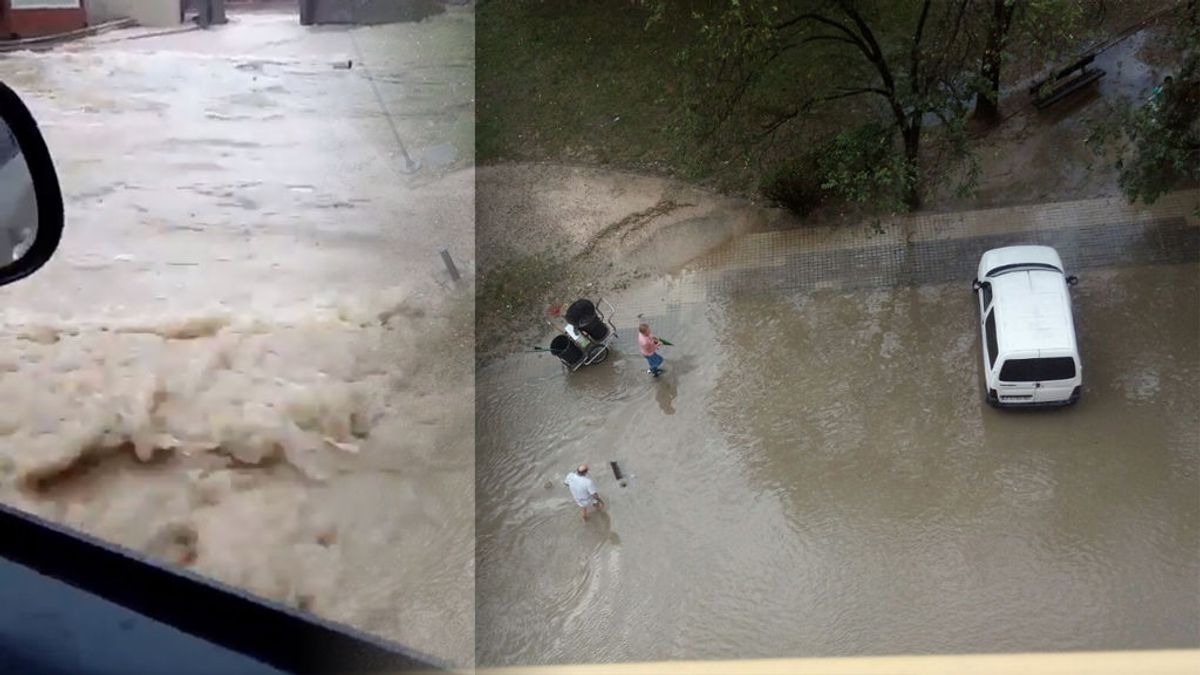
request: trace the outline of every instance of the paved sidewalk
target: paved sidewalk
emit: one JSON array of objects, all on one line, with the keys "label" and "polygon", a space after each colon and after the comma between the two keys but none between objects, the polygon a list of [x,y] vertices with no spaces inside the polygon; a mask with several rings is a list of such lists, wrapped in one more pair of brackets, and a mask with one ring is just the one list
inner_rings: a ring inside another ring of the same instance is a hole
[{"label": "paved sidewalk", "polygon": [[820,227],[761,233],[738,238],[688,265],[682,272],[647,291],[635,291],[620,299],[621,316],[629,323],[639,313],[657,314],[666,306],[705,302],[713,295],[808,288],[843,288],[923,284],[960,281],[966,285],[973,277],[980,253],[992,247],[1034,242],[1057,247],[1071,272],[1100,267],[1200,262],[1200,220],[1196,215],[1200,189],[1168,194],[1153,206],[1131,205],[1120,199],[1097,199],[951,213],[917,214],[896,219],[879,230],[867,223],[849,227]]}]

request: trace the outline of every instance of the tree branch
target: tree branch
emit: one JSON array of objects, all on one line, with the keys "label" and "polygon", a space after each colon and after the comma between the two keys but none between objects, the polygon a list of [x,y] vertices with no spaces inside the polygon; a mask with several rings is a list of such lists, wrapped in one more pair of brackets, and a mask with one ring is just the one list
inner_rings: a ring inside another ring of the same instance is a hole
[{"label": "tree branch", "polygon": [[808,43],[822,41],[832,41],[845,43],[857,47],[859,47],[858,43],[846,37],[834,35],[818,35],[802,39],[800,43]]},{"label": "tree branch", "polygon": [[918,86],[918,81],[919,69],[921,58],[921,45],[924,30],[932,0],[925,0],[921,12],[913,37],[910,54],[909,75],[910,82],[909,86],[911,93],[915,96],[919,95]]},{"label": "tree branch", "polygon": [[862,39],[871,47],[864,53],[879,73],[884,85],[884,89],[888,92],[887,98],[892,111],[898,125],[903,126],[906,118],[906,114],[895,95],[896,90],[895,82],[878,42],[869,27],[858,12],[844,0],[839,0],[839,6],[842,10],[854,23],[862,34]]},{"label": "tree branch", "polygon": [[841,32],[846,36],[845,40],[856,47],[869,59],[874,59],[873,53],[870,48],[857,34],[844,24],[819,14],[807,13],[777,24],[773,28],[779,32],[807,21],[819,23],[833,28]]},{"label": "tree branch", "polygon": [[763,135],[769,137],[773,136],[775,132],[785,124],[799,116],[805,109],[803,106],[795,109],[789,113],[781,115],[775,120],[763,127]]},{"label": "tree branch", "polygon": [[874,93],[890,100],[892,97],[892,93],[884,89],[876,87],[862,87],[849,89],[843,88],[839,93],[821,97],[814,100],[820,102],[826,102],[830,101],[868,93]]},{"label": "tree branch", "polygon": [[[957,13],[954,20],[952,31],[948,34],[955,38],[960,35],[960,31],[966,11],[972,0],[960,0]],[[944,72],[950,50],[948,48],[941,50],[936,69],[937,73],[927,73],[927,83],[934,77],[939,77]],[[1009,8],[1009,14],[1011,19],[1012,8],[1020,4],[1014,2]]]},{"label": "tree branch", "polygon": [[767,136],[771,136],[784,125],[819,104],[869,93],[877,94],[887,99],[891,99],[891,93],[881,88],[875,87],[863,87],[859,88],[844,88],[837,93],[811,99],[789,112],[780,115],[770,123],[763,125],[763,133]]}]

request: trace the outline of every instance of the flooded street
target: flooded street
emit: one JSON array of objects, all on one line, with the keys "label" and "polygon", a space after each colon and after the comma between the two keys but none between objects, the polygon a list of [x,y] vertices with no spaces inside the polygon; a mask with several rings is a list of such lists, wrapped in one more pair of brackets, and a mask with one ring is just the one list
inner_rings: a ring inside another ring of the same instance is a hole
[{"label": "flooded street", "polygon": [[[363,28],[302,28],[294,12],[231,12],[227,27],[157,36],[144,29],[112,32],[45,52],[0,57],[0,72],[37,116],[58,169],[66,205],[66,228],[59,254],[39,273],[0,292],[0,499],[131,548],[458,663],[470,663],[473,651],[473,372],[470,361],[440,356],[472,345],[473,292],[448,284],[437,251],[445,245],[467,273],[473,266],[473,14],[458,10],[423,22]],[[413,173],[396,140],[397,134],[420,167]]]},{"label": "flooded street", "polygon": [[[1101,228],[1106,213],[1093,202],[1012,215],[1013,232],[958,236],[959,214],[908,233],[908,245],[833,246],[844,232],[781,233],[748,237],[709,256],[682,277],[616,297],[620,354],[568,376],[550,356],[518,355],[490,366],[478,376],[478,661],[482,665],[766,657],[1195,647],[1200,630],[1200,532],[1200,350],[1200,231],[1189,221],[1115,215]],[[1084,399],[1073,408],[1043,411],[996,411],[982,402],[977,309],[969,283],[980,252],[1018,238],[1055,244],[1081,283],[1072,290],[1084,369]],[[579,462],[589,462],[607,510],[583,524],[561,481]],[[666,374],[651,380],[636,349],[637,313],[677,346],[664,348]],[[607,464],[615,459],[632,479],[621,489]]]}]

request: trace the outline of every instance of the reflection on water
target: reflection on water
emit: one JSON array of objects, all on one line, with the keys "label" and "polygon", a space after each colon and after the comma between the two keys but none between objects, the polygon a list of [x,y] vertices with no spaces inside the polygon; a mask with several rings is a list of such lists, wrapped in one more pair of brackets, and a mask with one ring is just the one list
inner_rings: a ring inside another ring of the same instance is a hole
[{"label": "reflection on water", "polygon": [[[1198,268],[1182,266],[1092,270],[1075,293],[1086,393],[1076,408],[1034,412],[995,411],[982,403],[975,308],[961,284],[746,296],[650,318],[678,346],[665,348],[667,375],[650,379],[631,343],[602,365],[566,375],[550,360],[524,355],[479,374],[477,466],[477,654],[481,665],[658,659],[1148,648],[1196,646],[1200,613],[1195,597],[1200,491],[1194,469],[1200,457]],[[605,520],[582,524],[566,494],[543,487],[585,460],[599,469],[594,477],[608,504]],[[622,489],[606,468],[613,459],[634,479]]]}]

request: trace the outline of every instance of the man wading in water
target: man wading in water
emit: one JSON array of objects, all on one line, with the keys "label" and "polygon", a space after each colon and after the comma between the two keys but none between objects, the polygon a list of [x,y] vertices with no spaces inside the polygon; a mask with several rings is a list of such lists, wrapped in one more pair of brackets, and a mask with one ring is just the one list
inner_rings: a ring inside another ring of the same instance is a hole
[{"label": "man wading in water", "polygon": [[581,464],[576,471],[567,475],[564,483],[569,489],[576,503],[582,510],[583,521],[587,521],[587,515],[588,507],[594,504],[597,510],[602,510],[605,504],[596,490],[594,483],[587,475],[588,471],[588,464]]},{"label": "man wading in water", "polygon": [[661,341],[652,335],[649,326],[643,322],[638,329],[639,333],[638,337],[640,353],[646,358],[649,368],[647,372],[656,377],[663,372],[660,367],[663,362],[663,357],[657,353],[657,348],[662,345]]}]

